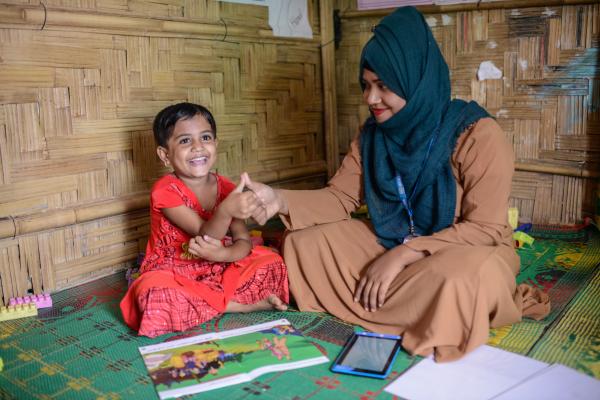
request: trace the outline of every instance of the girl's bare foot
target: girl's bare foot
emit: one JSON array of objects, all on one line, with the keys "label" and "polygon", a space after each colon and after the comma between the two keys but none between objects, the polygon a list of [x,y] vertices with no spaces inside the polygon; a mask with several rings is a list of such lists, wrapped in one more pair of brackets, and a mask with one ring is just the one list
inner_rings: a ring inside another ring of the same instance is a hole
[{"label": "girl's bare foot", "polygon": [[273,294],[257,303],[253,304],[243,304],[232,301],[229,302],[226,308],[225,312],[250,312],[254,311],[275,310],[283,311],[287,310],[287,305],[280,299],[275,295]]}]

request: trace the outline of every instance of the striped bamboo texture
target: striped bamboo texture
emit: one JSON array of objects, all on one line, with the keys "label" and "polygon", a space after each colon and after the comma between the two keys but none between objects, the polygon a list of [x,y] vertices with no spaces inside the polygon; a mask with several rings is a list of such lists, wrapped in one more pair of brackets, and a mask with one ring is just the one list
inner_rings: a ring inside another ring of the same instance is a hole
[{"label": "striped bamboo texture", "polygon": [[[320,25],[319,2],[309,1],[309,14],[314,36],[313,40],[276,38],[269,27],[267,7],[202,0],[124,0],[102,1],[72,0],[17,0],[0,3],[0,298],[6,302],[11,297],[68,287],[129,266],[145,246],[149,231],[148,194],[153,181],[166,172],[157,160],[151,129],[152,118],[163,107],[182,100],[200,103],[211,109],[217,121],[219,144],[217,171],[236,180],[244,170],[257,180],[295,187],[322,186],[335,161],[325,148],[336,137],[325,137],[323,109],[336,106],[331,100],[324,106],[321,32],[332,38],[333,24]],[[334,66],[332,51],[329,64]]]},{"label": "striped bamboo texture", "polygon": [[[541,2],[524,0],[519,2],[484,3],[488,9],[477,10],[475,6],[422,7],[428,22],[450,68],[453,97],[477,100],[497,119],[513,146],[517,162],[510,205],[519,208],[522,220],[543,223],[571,224],[594,212],[594,195],[600,174],[600,54],[599,50],[600,26],[600,4],[591,1],[587,4],[561,5],[562,1],[547,1],[554,6],[541,7]],[[362,103],[358,81],[358,63],[361,48],[371,36],[370,28],[391,10],[356,11],[355,0],[337,0],[335,4],[342,14],[342,41],[336,53],[339,151],[344,154],[350,141],[357,134],[360,125],[368,115],[368,110]],[[503,73],[503,79],[477,81],[477,70],[482,61],[492,61]],[[507,3],[520,3],[524,8],[506,8]],[[528,3],[535,3],[536,7],[527,7]]]}]

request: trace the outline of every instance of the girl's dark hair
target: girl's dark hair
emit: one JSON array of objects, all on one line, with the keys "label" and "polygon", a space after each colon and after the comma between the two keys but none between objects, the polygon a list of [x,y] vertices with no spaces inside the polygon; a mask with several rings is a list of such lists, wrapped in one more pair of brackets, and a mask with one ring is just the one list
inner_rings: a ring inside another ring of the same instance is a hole
[{"label": "girl's dark hair", "polygon": [[201,115],[210,125],[215,138],[217,133],[214,117],[208,109],[200,105],[187,102],[183,102],[177,104],[171,105],[160,111],[156,116],[153,123],[153,130],[155,141],[158,146],[167,147],[167,143],[173,132],[176,123],[180,120],[186,120],[192,118],[197,115]]}]

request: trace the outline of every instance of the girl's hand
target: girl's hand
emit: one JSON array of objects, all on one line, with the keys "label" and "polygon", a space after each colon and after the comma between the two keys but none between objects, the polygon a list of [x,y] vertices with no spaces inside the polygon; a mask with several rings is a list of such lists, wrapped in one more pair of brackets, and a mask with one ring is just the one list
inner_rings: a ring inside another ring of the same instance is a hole
[{"label": "girl's hand", "polygon": [[361,277],[354,295],[354,302],[360,301],[365,309],[372,312],[375,311],[384,304],[389,287],[394,279],[406,266],[398,256],[397,258],[391,250],[385,253],[373,262],[367,269],[366,273]]},{"label": "girl's hand", "polygon": [[262,207],[262,204],[260,200],[253,191],[243,191],[247,185],[249,179],[248,175],[245,173],[241,175],[240,183],[222,202],[218,208],[225,212],[230,218],[246,219],[252,216],[256,211],[256,209]]},{"label": "girl's hand", "polygon": [[226,261],[228,251],[227,247],[224,247],[221,241],[206,235],[202,236],[197,236],[190,240],[188,249],[189,253],[209,261],[218,262]]}]

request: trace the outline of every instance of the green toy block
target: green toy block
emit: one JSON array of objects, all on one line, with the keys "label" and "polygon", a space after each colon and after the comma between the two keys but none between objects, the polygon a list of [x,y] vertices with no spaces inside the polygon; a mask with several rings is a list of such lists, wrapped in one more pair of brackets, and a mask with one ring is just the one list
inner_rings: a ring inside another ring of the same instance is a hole
[{"label": "green toy block", "polygon": [[521,231],[517,231],[513,233],[513,240],[515,240],[517,248],[518,247],[523,247],[524,245],[525,244],[532,245],[535,239],[527,234]]}]

